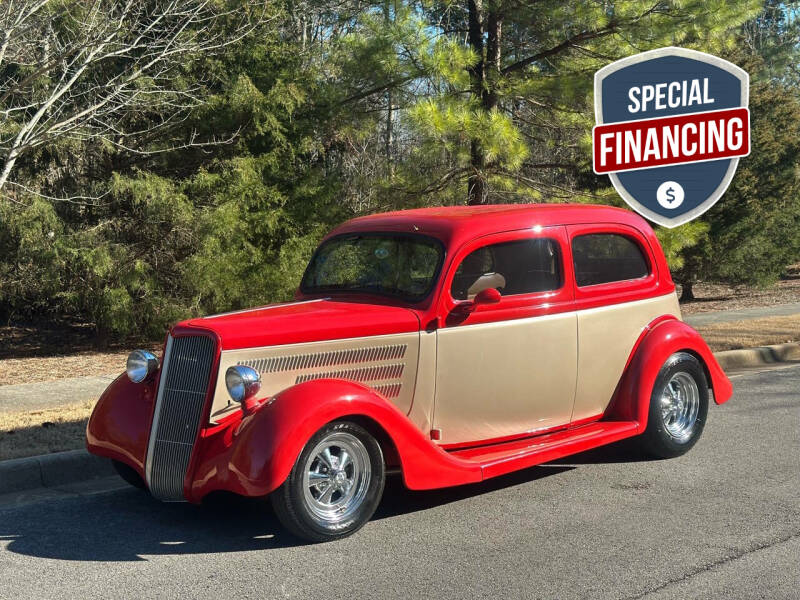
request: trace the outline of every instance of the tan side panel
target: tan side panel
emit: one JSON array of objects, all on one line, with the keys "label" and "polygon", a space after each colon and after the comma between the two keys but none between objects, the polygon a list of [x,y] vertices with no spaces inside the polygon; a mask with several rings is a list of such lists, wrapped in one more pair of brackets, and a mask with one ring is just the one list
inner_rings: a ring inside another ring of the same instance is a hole
[{"label": "tan side panel", "polygon": [[579,342],[578,379],[573,420],[578,420],[596,416],[604,412],[610,401],[634,345],[644,328],[655,318],[669,314],[681,318],[676,293],[671,293],[661,297],[586,310],[578,312],[578,336]]},{"label": "tan side panel", "polygon": [[419,347],[419,333],[390,335],[228,351],[222,352],[211,416],[212,422],[239,407],[231,402],[224,380],[226,370],[231,366],[239,364],[252,367],[261,374],[262,384],[261,395],[270,396],[293,385],[316,379],[329,378],[352,380],[368,385],[385,396],[407,415],[411,408],[415,385]]},{"label": "tan side panel", "polygon": [[576,316],[574,312],[549,316],[439,329],[438,336],[436,390],[434,426],[442,430],[442,444],[483,440],[543,429],[568,423],[572,410],[576,377],[577,347]]},{"label": "tan side panel", "polygon": [[420,344],[417,374],[413,403],[408,418],[427,436],[432,428],[436,379],[436,353],[437,335],[436,331],[427,332],[423,331],[420,335]]}]

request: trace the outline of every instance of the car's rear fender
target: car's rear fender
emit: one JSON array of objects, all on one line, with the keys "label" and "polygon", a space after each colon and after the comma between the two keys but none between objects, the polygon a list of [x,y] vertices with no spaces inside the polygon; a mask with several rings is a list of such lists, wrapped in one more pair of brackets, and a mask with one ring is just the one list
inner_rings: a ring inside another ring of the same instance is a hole
[{"label": "car's rear fender", "polygon": [[605,414],[605,419],[634,420],[638,422],[640,432],[644,431],[647,425],[650,399],[655,381],[662,366],[672,354],[683,351],[692,354],[700,361],[706,375],[708,385],[712,388],[715,402],[721,404],[727,401],[732,395],[733,387],[709,348],[698,332],[684,322],[674,318],[661,318],[656,320],[646,328],[633,350],[627,366],[618,386],[614,398]]},{"label": "car's rear fender", "polygon": [[406,485],[412,489],[430,489],[481,481],[481,470],[478,464],[451,456],[433,443],[396,407],[373,390],[355,382],[332,379],[319,379],[296,385],[277,394],[234,428],[231,435],[220,436],[211,444],[205,447],[194,473],[189,495],[189,500],[198,501],[211,491],[225,490],[249,496],[261,496],[270,493],[285,481],[307,441],[327,423],[342,419],[349,419],[368,424],[370,428],[392,446],[385,448],[391,454],[395,453]]}]

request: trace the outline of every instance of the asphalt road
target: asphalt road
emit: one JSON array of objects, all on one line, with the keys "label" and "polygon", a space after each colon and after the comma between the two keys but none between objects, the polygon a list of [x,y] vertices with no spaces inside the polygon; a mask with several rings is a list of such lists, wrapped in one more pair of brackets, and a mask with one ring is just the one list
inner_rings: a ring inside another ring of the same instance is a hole
[{"label": "asphalt road", "polygon": [[202,507],[159,503],[130,488],[92,496],[52,499],[0,510],[0,599],[61,598],[365,598],[674,598],[777,599],[800,598],[800,367],[735,377],[736,396],[727,405],[712,407],[704,436],[688,456],[668,461],[635,461],[623,447],[603,449],[478,485],[434,492],[410,492],[394,481],[374,520],[352,538],[326,545],[301,545],[282,532],[265,504],[222,497]]}]

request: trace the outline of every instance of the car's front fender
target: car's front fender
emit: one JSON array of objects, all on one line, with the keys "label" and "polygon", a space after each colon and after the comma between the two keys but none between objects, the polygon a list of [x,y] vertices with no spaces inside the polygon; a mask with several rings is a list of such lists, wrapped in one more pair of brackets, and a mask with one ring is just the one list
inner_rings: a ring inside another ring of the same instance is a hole
[{"label": "car's front fender", "polygon": [[157,378],[153,377],[142,383],[133,383],[123,372],[103,393],[99,399],[87,424],[86,437],[88,452],[123,462],[134,468],[144,479],[146,453],[157,388]]},{"label": "car's front fender", "polygon": [[606,414],[606,418],[638,421],[640,433],[646,429],[652,390],[661,367],[672,354],[683,351],[693,354],[702,364],[709,379],[708,383],[712,389],[715,402],[721,405],[731,397],[733,390],[732,384],[721,368],[708,346],[697,331],[685,323],[676,319],[663,319],[656,322],[644,331],[643,336],[633,350],[633,354],[618,387],[613,401]]},{"label": "car's front fender", "polygon": [[296,385],[279,393],[233,428],[230,435],[221,436],[206,446],[195,470],[189,494],[189,500],[198,501],[213,490],[225,490],[249,496],[264,496],[279,487],[287,477],[307,441],[324,425],[335,420],[350,418],[370,420],[386,434],[396,450],[406,485],[412,489],[428,489],[481,481],[481,472],[479,464],[454,457],[433,444],[401,411],[373,390],[355,382],[331,379],[319,379]]}]

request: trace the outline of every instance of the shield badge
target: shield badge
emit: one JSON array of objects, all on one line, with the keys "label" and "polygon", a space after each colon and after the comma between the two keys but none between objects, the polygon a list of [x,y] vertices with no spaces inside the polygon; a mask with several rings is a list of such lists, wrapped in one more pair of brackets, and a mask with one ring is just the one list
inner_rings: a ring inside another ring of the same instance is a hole
[{"label": "shield badge", "polygon": [[632,208],[651,221],[670,228],[683,224],[701,215],[717,202],[731,182],[740,158],[750,153],[748,100],[749,78],[747,72],[727,61],[709,54],[683,48],[669,47],[646,52],[619,60],[595,73],[594,90],[596,125],[593,132],[595,173],[607,173],[616,190]]}]

